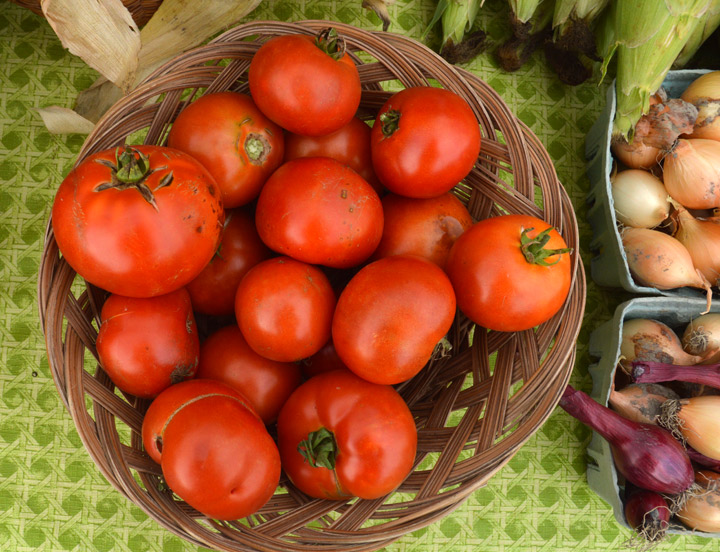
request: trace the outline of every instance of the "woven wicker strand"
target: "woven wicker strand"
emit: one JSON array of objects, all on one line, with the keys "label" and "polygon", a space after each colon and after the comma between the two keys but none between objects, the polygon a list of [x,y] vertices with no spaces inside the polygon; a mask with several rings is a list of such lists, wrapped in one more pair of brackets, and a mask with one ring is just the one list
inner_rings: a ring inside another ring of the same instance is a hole
[{"label": "woven wicker strand", "polygon": [[77,276],[60,255],[49,223],[39,276],[39,308],[53,379],[90,455],[110,484],[164,527],[193,544],[224,551],[331,552],[376,550],[451,513],[471,494],[487,482],[543,424],[556,405],[570,375],[575,357],[575,343],[584,313],[585,277],[577,252],[579,239],[573,208],[541,143],[488,85],[470,73],[451,66],[423,45],[398,35],[370,32],[333,22],[307,21],[298,23],[256,22],[234,28],[205,46],[184,53],[162,67],[109,110],[83,145],[77,163],[94,152],[124,144],[128,136],[143,131],[146,143],[162,144],[173,120],[188,103],[203,93],[230,90],[248,92],[246,73],[253,54],[266,39],[283,34],[300,33],[313,34],[330,24],[339,30],[358,65],[364,90],[359,115],[370,118],[392,93],[382,87],[388,81],[407,87],[436,83],[463,96],[472,107],[483,129],[483,146],[475,168],[455,192],[477,220],[507,212],[533,214],[556,226],[573,250],[573,287],[561,312],[534,330],[512,333],[489,332],[476,327],[472,348],[467,341],[472,324],[459,312],[448,336],[453,348],[449,356],[433,359],[415,378],[397,386],[415,416],[418,433],[418,452],[414,470],[394,494],[378,499],[341,502],[308,498],[283,478],[276,494],[260,511],[244,520],[221,522],[208,519],[177,498],[163,483],[161,468],[144,452],[139,434],[147,402],[117,392],[98,362],[95,347],[99,311],[107,293],[88,284],[79,289]]}]

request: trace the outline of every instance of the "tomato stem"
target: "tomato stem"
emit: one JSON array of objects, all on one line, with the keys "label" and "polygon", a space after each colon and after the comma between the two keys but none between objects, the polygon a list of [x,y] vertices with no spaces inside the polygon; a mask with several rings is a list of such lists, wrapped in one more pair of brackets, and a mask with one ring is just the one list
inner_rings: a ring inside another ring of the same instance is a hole
[{"label": "tomato stem", "polygon": [[381,129],[384,137],[388,137],[398,130],[399,126],[400,117],[401,113],[396,110],[390,109],[382,114],[380,117]]},{"label": "tomato stem", "polygon": [[116,163],[115,178],[120,182],[126,184],[131,184],[139,182],[145,178],[149,171],[149,161],[148,157],[139,151],[126,145],[124,149],[119,155],[119,147],[116,151]]},{"label": "tomato stem", "polygon": [[316,46],[336,60],[340,60],[345,55],[346,47],[344,39],[338,35],[336,29],[329,27],[321,30],[317,35],[315,41]]},{"label": "tomato stem", "polygon": [[261,134],[252,133],[247,136],[244,145],[245,151],[250,161],[254,165],[261,165],[267,158],[271,147],[267,139],[265,139]]},{"label": "tomato stem", "polygon": [[[549,233],[553,227],[549,227],[532,238],[528,234],[535,228],[528,228],[523,230],[521,234],[521,250],[528,263],[544,266],[552,266],[560,261],[559,255],[571,252],[573,248],[551,249],[544,249],[550,239]],[[547,258],[558,254],[558,258],[552,262],[547,262]]]},{"label": "tomato stem", "polygon": [[297,449],[300,454],[304,457],[313,468],[318,467],[323,467],[331,470],[335,470],[336,458],[338,451],[338,446],[333,433],[324,427],[316,431],[309,433],[307,438],[299,443]]}]

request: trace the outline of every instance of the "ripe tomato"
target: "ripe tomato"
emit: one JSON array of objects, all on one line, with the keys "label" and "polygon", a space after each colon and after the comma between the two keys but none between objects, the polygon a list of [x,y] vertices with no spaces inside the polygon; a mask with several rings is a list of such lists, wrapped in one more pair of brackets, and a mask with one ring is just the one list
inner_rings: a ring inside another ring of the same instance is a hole
[{"label": "ripe tomato", "polygon": [[414,87],[405,89],[391,96],[378,113],[371,135],[372,158],[375,171],[380,180],[391,192],[409,197],[422,198],[434,197],[449,191],[470,172],[476,162],[480,149],[481,136],[478,122],[472,110],[465,100],[449,90],[431,87]]},{"label": "ripe tomato", "polygon": [[197,277],[186,286],[191,298],[194,311],[208,315],[221,316],[234,314],[234,301],[237,288],[241,280],[250,268],[263,260],[270,258],[272,253],[262,241],[257,232],[253,215],[246,207],[226,211],[225,225],[220,245],[216,254]]},{"label": "ripe tomato", "polygon": [[278,444],[284,470],[294,485],[307,494],[315,498],[344,499],[353,496],[368,499],[384,496],[398,487],[411,471],[416,454],[417,434],[413,416],[402,398],[392,387],[368,382],[345,370],[338,370],[317,375],[300,386],[291,396],[281,411],[277,422]]},{"label": "ripe tomato", "polygon": [[378,259],[392,255],[411,254],[426,258],[444,269],[450,249],[457,238],[466,230],[472,226],[473,221],[467,209],[452,193],[448,192],[440,196],[426,199],[409,198],[393,194],[386,195],[382,200],[384,219],[383,237],[371,258]]},{"label": "ripe tomato", "polygon": [[355,114],[360,102],[361,88],[358,71],[353,61],[345,51],[344,41],[331,29],[327,29],[315,37],[300,35],[289,35],[276,37],[266,41],[254,55],[249,68],[248,79],[251,94],[258,106],[265,115],[285,129],[298,134],[313,136],[325,135],[337,130],[349,122]]},{"label": "ripe tomato", "polygon": [[546,222],[528,215],[502,215],[480,221],[458,238],[450,252],[446,269],[456,291],[459,309],[472,321],[485,328],[509,332],[530,329],[550,319],[563,305],[570,289],[572,277],[572,263],[567,245],[560,234]]},{"label": "ripe tomato", "polygon": [[450,329],[455,315],[455,296],[449,279],[438,266],[420,257],[400,255],[378,260],[364,267],[348,284],[339,297],[332,324],[332,337],[338,355],[350,370],[368,381],[384,384],[396,384],[407,380],[419,372],[430,359],[436,345]]},{"label": "ripe tomato", "polygon": [[101,323],[96,343],[97,351],[102,367],[118,388],[137,397],[152,398],[171,385],[194,376],[197,369],[200,345],[189,294],[182,288],[168,294],[150,298],[131,298],[112,294],[105,302],[101,311]]},{"label": "ripe tomato", "polygon": [[[158,395],[152,402],[143,419],[141,432],[143,444],[146,451],[153,460],[160,465],[162,456],[164,431],[169,420],[175,412],[185,405],[196,400],[200,397],[217,395],[222,394],[231,396],[242,402],[248,410],[255,412],[253,407],[245,396],[237,390],[220,381],[204,379],[192,379],[171,386]],[[255,414],[259,421],[259,416]]]},{"label": "ripe tomato", "polygon": [[379,197],[372,187],[351,169],[337,161],[324,157],[295,159],[284,164],[270,177],[260,195],[256,210],[256,224],[260,237],[271,249],[304,262],[338,268],[348,268],[360,264],[370,256],[377,246],[382,235],[383,221],[382,207]]},{"label": "ripe tomato", "polygon": [[338,355],[333,343],[331,340],[315,354],[301,362],[301,369],[304,376],[309,378],[322,373],[340,369],[348,370]]},{"label": "ripe tomato", "polygon": [[278,448],[262,422],[241,400],[226,394],[202,396],[186,404],[171,415],[164,430],[161,463],[163,475],[170,489],[191,506],[208,517],[223,520],[232,520],[245,517],[257,511],[269,500],[278,486],[281,469]]},{"label": "ripe tomato", "polygon": [[297,363],[287,363],[277,362],[260,356],[250,348],[237,325],[222,328],[208,337],[203,343],[200,349],[200,357],[196,377],[223,381],[249,398],[256,411],[260,416],[265,424],[273,423],[284,403],[301,381],[301,371]]},{"label": "ripe tomato", "polygon": [[371,128],[361,119],[353,117],[349,123],[332,133],[321,136],[304,136],[287,132],[285,139],[285,161],[303,157],[330,157],[350,167],[372,186],[378,193],[382,193],[382,186],[374,172],[370,144]]},{"label": "ripe tomato", "polygon": [[147,297],[165,294],[180,288],[196,277],[216,252],[221,236],[224,214],[218,187],[211,175],[195,159],[177,150],[156,146],[135,146],[124,150],[107,150],[91,155],[71,171],[61,184],[55,197],[52,212],[53,231],[60,251],[70,265],[86,280],[112,293],[132,297]]},{"label": "ripe tomato", "polygon": [[248,203],[257,197],[262,186],[269,176],[282,162],[284,151],[283,130],[265,116],[257,107],[249,95],[229,91],[202,96],[188,105],[176,118],[168,134],[168,146],[181,150],[191,155],[206,167],[215,179],[221,191],[223,204],[227,208],[237,207]]},{"label": "ripe tomato", "polygon": [[329,340],[333,313],[336,302],[336,297],[326,276],[319,268],[287,257],[278,257],[261,262],[248,272],[238,287],[235,303],[236,321],[249,346],[257,353],[269,359],[284,362],[298,361],[315,353]]}]

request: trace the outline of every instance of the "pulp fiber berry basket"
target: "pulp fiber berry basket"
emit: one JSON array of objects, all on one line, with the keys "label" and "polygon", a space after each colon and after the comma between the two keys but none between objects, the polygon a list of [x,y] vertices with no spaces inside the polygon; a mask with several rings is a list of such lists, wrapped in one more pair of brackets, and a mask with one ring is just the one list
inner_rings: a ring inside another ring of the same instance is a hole
[{"label": "pulp fiber berry basket", "polygon": [[275,36],[296,33],[313,35],[325,27],[335,27],[357,64],[363,88],[359,115],[370,120],[391,94],[384,86],[440,85],[466,98],[480,122],[483,135],[482,149],[472,173],[454,189],[476,220],[508,212],[536,215],[556,227],[572,249],[573,282],[567,301],[555,317],[535,329],[511,334],[477,329],[458,312],[448,338],[453,348],[448,356],[433,359],[415,378],[396,386],[414,415],[418,431],[418,451],[413,471],[395,492],[375,500],[332,501],[308,498],[283,477],[275,494],[260,511],[246,519],[227,522],[208,519],[175,496],[163,482],[161,468],[144,452],[139,434],[147,402],[117,392],[96,358],[95,341],[100,310],[107,293],[83,281],[60,256],[50,220],[39,275],[39,302],[50,367],[59,392],[91,457],[111,484],[165,528],[194,544],[225,551],[369,551],[378,549],[449,514],[502,467],[549,417],[566,385],[574,364],[576,340],[584,311],[585,278],[578,256],[578,230],[573,208],[541,143],[486,83],[464,70],[451,66],[423,45],[395,34],[366,31],[334,22],[308,21],[298,23],[256,22],[236,27],[206,45],[183,54],[162,67],[120,101],[99,122],[81,150],[77,162],[98,151],[123,145],[127,137],[141,134],[146,144],[163,144],[170,125],[179,112],[201,94],[230,90],[248,93],[246,74],[252,57],[263,42]]},{"label": "pulp fiber berry basket", "polygon": [[[615,80],[607,90],[607,102],[602,112],[586,137],[587,174],[590,181],[588,220],[592,229],[594,238],[590,245],[595,254],[591,261],[591,278],[601,286],[621,288],[636,294],[687,297],[705,297],[704,291],[686,287],[668,290],[660,290],[636,282],[631,274],[618,229],[611,189],[610,177],[613,171],[613,157],[610,149],[616,106]],[[679,70],[669,72],[662,85],[670,98],[678,98],[691,82],[708,71],[704,70]]]},{"label": "pulp fiber berry basket", "polygon": [[[600,326],[591,334],[589,342],[589,353],[598,360],[588,368],[593,382],[591,397],[601,404],[607,407],[612,384],[620,358],[620,347],[622,339],[623,323],[630,319],[647,318],[662,322],[681,335],[686,325],[703,311],[706,303],[704,298],[668,297],[639,297],[620,304],[617,308],[612,319]],[[630,529],[624,514],[623,496],[624,480],[616,470],[609,443],[594,431],[587,450],[590,460],[587,465],[587,477],[589,486],[612,507],[614,515],[620,525]],[[718,538],[720,533],[709,533],[690,530],[672,520],[668,532],[673,534],[690,535]],[[711,312],[720,312],[720,306],[716,303],[711,307]]]}]

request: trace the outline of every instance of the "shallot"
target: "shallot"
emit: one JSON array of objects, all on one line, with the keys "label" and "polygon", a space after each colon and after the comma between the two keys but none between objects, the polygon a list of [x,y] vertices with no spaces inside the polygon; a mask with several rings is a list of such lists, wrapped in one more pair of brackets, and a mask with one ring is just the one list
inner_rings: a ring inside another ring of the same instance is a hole
[{"label": "shallot", "polygon": [[697,451],[711,459],[720,460],[720,419],[720,396],[698,396],[700,397],[685,398],[677,400],[666,400],[662,407],[663,413],[658,420],[659,425],[668,429],[678,438],[690,445]]},{"label": "shallot", "polygon": [[668,529],[671,515],[670,509],[666,500],[661,494],[641,489],[634,489],[629,495],[624,504],[624,511],[627,522],[646,543],[656,543],[664,538]]},{"label": "shallot", "polygon": [[[705,364],[715,362],[720,359],[720,313],[713,312],[701,315],[688,323],[681,337],[681,341],[684,349],[690,354],[703,356],[705,358],[701,362]],[[715,354],[707,355],[708,351],[716,351]]]},{"label": "shallot", "polygon": [[691,139],[679,139],[672,151],[666,155],[663,166],[665,187],[671,197],[686,208],[693,209],[712,209],[720,206],[720,141],[696,138]]},{"label": "shallot", "polygon": [[720,474],[707,470],[703,470],[696,473],[695,479],[699,486],[705,487],[705,491],[689,495],[684,504],[677,513],[677,517],[687,526],[692,529],[707,532],[720,532],[720,492],[717,486]]},{"label": "shallot", "polygon": [[614,410],[624,417],[636,422],[654,424],[656,417],[662,413],[661,406],[667,399],[679,399],[677,393],[661,385],[654,383],[640,383],[627,386],[618,391],[612,389],[608,401]]},{"label": "shallot", "polygon": [[622,365],[628,368],[634,360],[661,362],[672,364],[691,365],[699,363],[703,357],[689,354],[684,351],[679,337],[669,326],[657,320],[642,318],[624,320],[621,335],[620,353]]},{"label": "shallot", "polygon": [[565,390],[559,404],[569,414],[596,431],[609,442],[618,471],[629,481],[640,488],[666,494],[683,494],[693,485],[693,470],[690,460],[681,444],[667,431],[655,425],[638,423],[624,418],[615,412],[591,399],[587,394],[568,385]]},{"label": "shallot", "polygon": [[661,224],[669,215],[671,207],[666,190],[661,180],[648,171],[635,169],[631,169],[618,172],[611,177],[611,189],[615,211],[618,221],[627,226],[638,228],[653,228]]},{"label": "shallot", "polygon": [[694,265],[712,285],[717,287],[720,274],[720,223],[713,220],[704,220],[696,218],[684,208],[680,207],[677,211],[677,229],[674,237],[687,249]]}]

